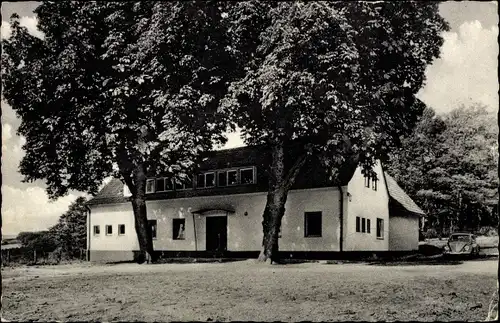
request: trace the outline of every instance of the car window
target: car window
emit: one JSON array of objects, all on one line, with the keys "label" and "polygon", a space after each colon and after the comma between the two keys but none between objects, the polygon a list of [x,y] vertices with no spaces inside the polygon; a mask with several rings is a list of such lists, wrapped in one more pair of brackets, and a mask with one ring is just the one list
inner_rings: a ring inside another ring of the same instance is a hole
[{"label": "car window", "polygon": [[450,237],[450,241],[470,241],[471,239],[471,237],[467,235],[453,235]]}]

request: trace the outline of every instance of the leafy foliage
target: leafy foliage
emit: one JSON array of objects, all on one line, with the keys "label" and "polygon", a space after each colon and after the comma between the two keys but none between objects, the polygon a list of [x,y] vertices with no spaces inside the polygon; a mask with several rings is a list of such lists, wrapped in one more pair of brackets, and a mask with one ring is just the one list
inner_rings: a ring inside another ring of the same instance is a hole
[{"label": "leafy foliage", "polygon": [[[263,242],[265,258],[277,253],[278,236],[288,192],[306,159],[313,155],[324,163],[331,179],[336,180],[341,167],[348,163],[361,163],[368,172],[376,159],[385,159],[391,148],[398,144],[399,137],[409,132],[424,109],[424,104],[416,99],[415,95],[424,83],[426,66],[439,56],[439,51],[443,42],[442,31],[448,30],[448,25],[439,14],[438,3],[395,2],[254,2],[232,6],[228,15],[233,52],[246,63],[245,76],[231,84],[228,95],[220,106],[241,129],[247,145],[262,144],[271,146],[272,161],[268,170],[270,179],[267,203],[263,218],[264,237]],[[284,150],[291,150],[292,144],[295,155],[287,158]]]},{"label": "leafy foliage", "polygon": [[60,217],[58,223],[49,229],[49,231],[52,235],[58,248],[60,249],[62,255],[68,258],[79,258],[81,249],[86,249],[87,230],[86,211],[85,204],[87,199],[83,197],[79,197],[70,205],[68,210]]},{"label": "leafy foliage", "polygon": [[495,117],[483,106],[475,104],[469,107],[462,106],[443,116],[436,115],[430,108],[426,111],[411,135],[405,138],[401,149],[393,154],[388,165],[390,171],[409,194],[429,215],[429,226],[442,231],[450,229],[475,229],[479,226],[497,225],[498,221],[497,205],[498,201],[498,178],[497,174],[498,156],[498,130],[495,124]]},{"label": "leafy foliage", "polygon": [[[258,3],[252,2],[235,7],[228,17],[233,19],[234,48],[243,56],[246,51],[250,51],[245,77],[232,84],[229,96],[222,106],[227,109],[242,131],[248,144],[262,144],[287,143],[294,140],[307,138],[307,148],[322,157],[334,172],[345,160],[346,141],[351,152],[371,164],[375,158],[383,158],[403,134],[410,130],[425,106],[414,98],[425,79],[424,69],[438,54],[443,41],[440,33],[449,27],[439,15],[436,3],[418,4],[411,2],[386,2],[380,3],[358,2],[307,2]],[[247,41],[242,45],[238,42],[244,37]]]},{"label": "leafy foliage", "polygon": [[22,247],[30,251],[45,252],[50,252],[54,251],[57,247],[55,240],[51,232],[47,231],[41,231],[37,232],[20,232],[17,237],[17,240],[21,242]]},{"label": "leafy foliage", "polygon": [[95,193],[104,178],[110,175],[125,180],[132,177],[134,166],[142,163],[147,173],[171,173],[179,176],[193,168],[200,151],[210,149],[214,143],[224,143],[222,132],[227,127],[216,112],[219,98],[224,95],[227,76],[234,70],[227,52],[219,6],[197,2],[55,2],[45,1],[37,8],[38,28],[45,34],[43,39],[34,38],[19,23],[17,16],[12,19],[12,38],[3,41],[2,68],[4,96],[23,121],[18,132],[26,137],[25,152],[20,169],[27,181],[42,179],[47,182],[49,197],[54,198],[65,195],[70,189]]},{"label": "leafy foliage", "polygon": [[151,234],[147,221],[145,194],[146,176],[160,174],[178,178],[182,181],[196,166],[201,152],[226,141],[223,132],[227,127],[224,115],[217,112],[220,99],[225,95],[228,83],[236,71],[230,50],[221,6],[212,1],[164,2],[155,1],[99,2],[60,2],[44,1],[35,11],[38,18],[38,27],[44,35],[43,40],[32,36],[20,25],[18,16],[11,17],[12,36],[2,42],[2,80],[5,99],[22,119],[18,132],[27,139],[23,147],[26,153],[21,162],[20,169],[25,181],[46,180],[48,197],[54,199],[64,195],[71,189],[95,194],[104,178],[112,176],[120,179],[129,187],[135,219],[135,226],[141,251],[151,255],[153,251]]}]

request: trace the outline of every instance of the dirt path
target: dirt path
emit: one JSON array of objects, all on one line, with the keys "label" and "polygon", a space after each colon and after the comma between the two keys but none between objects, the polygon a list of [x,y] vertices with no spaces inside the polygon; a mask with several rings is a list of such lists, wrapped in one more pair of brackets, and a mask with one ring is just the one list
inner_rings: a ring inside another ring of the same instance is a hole
[{"label": "dirt path", "polygon": [[484,261],[468,261],[458,265],[441,265],[383,266],[359,264],[332,265],[313,263],[279,266],[270,266],[249,261],[218,264],[180,264],[146,265],[126,264],[102,266],[95,265],[28,267],[2,270],[3,290],[3,317],[10,320],[113,321],[120,320],[145,321],[228,320],[279,321],[397,320],[442,321],[467,320],[471,321],[484,320],[491,295],[496,285],[498,260]]}]

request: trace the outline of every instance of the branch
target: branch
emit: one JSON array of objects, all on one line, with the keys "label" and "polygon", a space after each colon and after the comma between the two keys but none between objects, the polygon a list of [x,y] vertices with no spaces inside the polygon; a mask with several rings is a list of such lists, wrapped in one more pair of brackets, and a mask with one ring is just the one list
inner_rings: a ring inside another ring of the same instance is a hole
[{"label": "branch", "polygon": [[286,191],[290,190],[294,183],[296,178],[300,171],[302,167],[305,163],[309,155],[310,154],[306,153],[300,156],[296,161],[292,167],[288,172],[286,177],[284,180],[284,187]]}]

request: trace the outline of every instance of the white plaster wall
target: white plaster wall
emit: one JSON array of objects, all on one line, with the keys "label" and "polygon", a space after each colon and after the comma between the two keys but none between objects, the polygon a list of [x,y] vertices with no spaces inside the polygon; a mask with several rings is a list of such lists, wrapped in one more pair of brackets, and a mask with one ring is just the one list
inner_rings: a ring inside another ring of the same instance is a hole
[{"label": "white plaster wall", "polygon": [[[357,168],[352,178],[347,186],[347,192],[351,195],[347,200],[347,213],[345,216],[345,234],[344,251],[385,251],[389,250],[389,241],[390,237],[389,230],[390,226],[389,219],[389,210],[388,206],[389,198],[386,187],[385,181],[379,161],[373,169],[377,174],[378,181],[377,184],[377,191],[373,190],[370,182],[370,187],[365,187],[365,178],[361,171],[361,166]],[[371,234],[366,233],[356,232],[356,216],[370,219],[371,228]],[[377,218],[384,219],[384,239],[378,239],[376,235],[376,226]]]},{"label": "white plaster wall", "polygon": [[[282,224],[282,236],[279,241],[279,247],[281,251],[339,251],[340,217],[340,196],[338,188],[317,188],[319,189],[300,190],[290,191],[287,201],[285,213]],[[304,212],[315,212],[322,211],[322,237],[304,237]]]},{"label": "white plaster wall", "polygon": [[410,217],[392,216],[390,218],[390,231],[391,233],[389,241],[389,247],[391,251],[407,251],[418,250],[419,242],[419,218],[415,216]]},{"label": "white plaster wall", "polygon": [[[89,233],[90,231],[90,250],[108,250],[113,251],[134,250],[138,250],[139,248],[137,237],[135,230],[135,223],[131,203],[124,203],[120,204],[91,206],[91,215]],[[118,235],[118,224],[125,224],[125,235]],[[113,234],[108,236],[106,233],[106,225],[113,225]],[[100,235],[96,236],[94,235],[93,230],[94,225],[100,225]]]},{"label": "white plaster wall", "polygon": [[[193,224],[193,216],[191,212],[206,208],[230,207],[236,211],[227,215],[227,249],[231,251],[251,251],[260,250],[262,235],[261,219],[266,200],[266,193],[259,193],[255,194],[243,194],[224,196],[217,196],[199,197],[165,200],[147,201],[148,219],[157,219],[158,226],[157,231],[157,238],[154,242],[155,250],[167,250],[190,251],[196,250],[194,230],[196,229],[196,238],[198,251],[206,250],[206,215],[194,215],[195,228]],[[185,218],[185,240],[174,240],[172,232],[172,218]],[[225,215],[225,213],[208,215],[209,216]]]},{"label": "white plaster wall", "polygon": [[[265,206],[267,192],[221,196],[198,197],[166,200],[147,201],[148,219],[157,219],[157,239],[153,241],[155,250],[190,251],[196,250],[195,235],[194,231],[196,227],[197,250],[201,251],[206,250],[206,215],[195,215],[194,225],[192,211],[206,208],[224,206],[233,208],[236,213],[228,215],[228,233],[227,250],[232,251],[257,251],[261,249],[262,237],[262,216]],[[339,251],[339,191],[335,188],[319,188],[321,189],[296,190],[289,193],[282,225],[282,237],[279,242],[281,251]],[[91,216],[91,231],[93,225],[97,224],[101,225],[101,234],[98,238],[91,235],[91,250],[138,250],[138,244],[134,226],[133,213],[130,203],[108,206],[93,206]],[[322,211],[322,237],[312,238],[304,237],[304,212],[313,212]],[[172,236],[172,218],[185,218],[185,240],[174,240]],[[105,224],[113,224],[113,236],[105,236]],[[118,224],[126,224],[126,236],[118,236]],[[208,216],[225,215],[223,214],[213,214]]]}]

